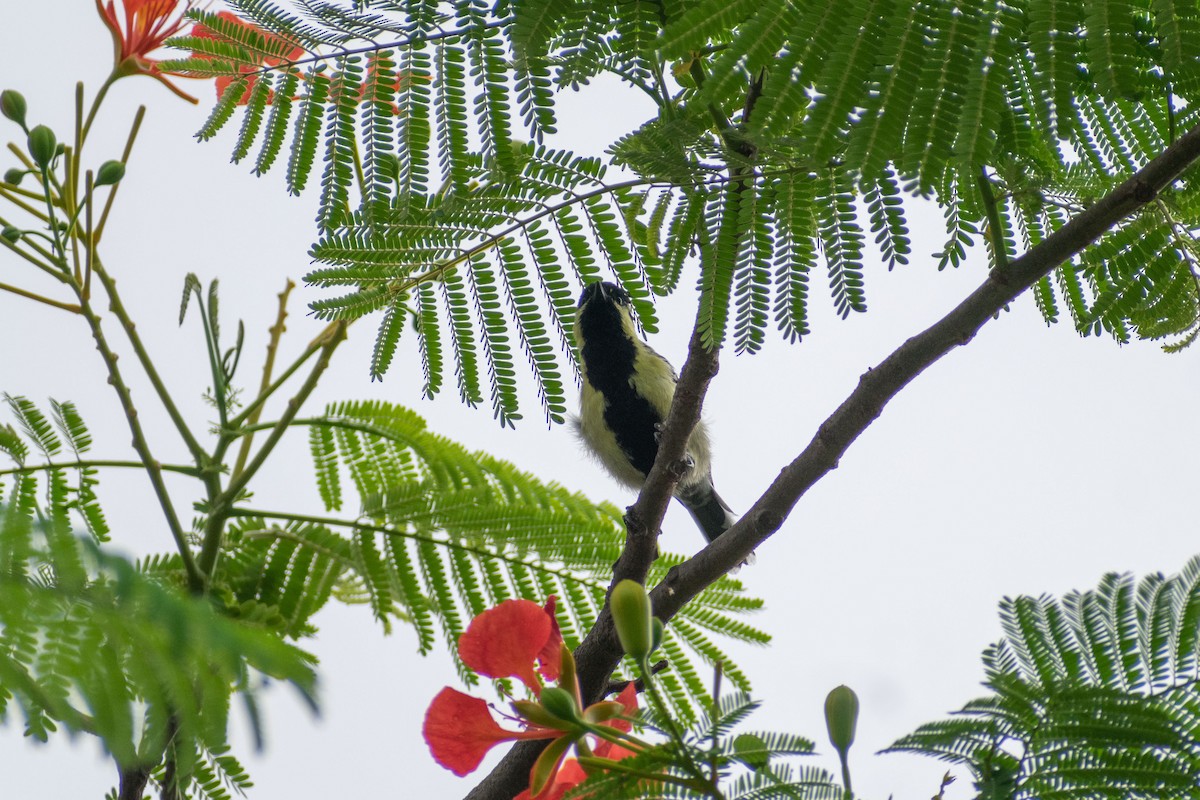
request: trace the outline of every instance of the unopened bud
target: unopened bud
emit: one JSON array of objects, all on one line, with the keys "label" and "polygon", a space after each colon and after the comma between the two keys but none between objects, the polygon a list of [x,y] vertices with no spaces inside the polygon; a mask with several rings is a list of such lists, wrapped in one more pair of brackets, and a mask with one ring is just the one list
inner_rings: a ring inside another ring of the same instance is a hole
[{"label": "unopened bud", "polygon": [[94,186],[98,186],[112,185],[117,183],[125,176],[125,166],[122,162],[114,160],[104,161],[97,171]]},{"label": "unopened bud", "polygon": [[657,650],[660,646],[663,640],[665,632],[665,626],[661,619],[657,617],[651,617],[651,626],[652,638],[651,653]]},{"label": "unopened bud", "polygon": [[0,237],[11,243],[15,243],[22,237],[22,231],[11,225],[7,225],[0,232]]},{"label": "unopened bud", "polygon": [[27,106],[23,95],[14,90],[4,90],[0,95],[0,113],[24,128],[26,117]]},{"label": "unopened bud", "polygon": [[653,640],[650,600],[643,585],[632,580],[626,579],[619,582],[613,589],[610,599],[610,608],[620,642],[626,654],[639,661],[643,660],[652,652]]},{"label": "unopened bud", "polygon": [[43,168],[48,168],[56,153],[57,143],[54,132],[48,127],[44,125],[38,125],[31,130],[28,135],[28,150],[34,162]]},{"label": "unopened bud", "polygon": [[25,174],[25,171],[15,168],[11,168],[4,173],[4,182],[13,185],[19,185],[23,179]]},{"label": "unopened bud", "polygon": [[830,741],[838,752],[844,756],[854,742],[859,708],[859,701],[854,691],[843,684],[831,691],[825,700],[825,715]]},{"label": "unopened bud", "polygon": [[543,688],[538,698],[541,706],[554,717],[565,722],[579,722],[579,710],[571,693],[559,687],[550,686]]}]

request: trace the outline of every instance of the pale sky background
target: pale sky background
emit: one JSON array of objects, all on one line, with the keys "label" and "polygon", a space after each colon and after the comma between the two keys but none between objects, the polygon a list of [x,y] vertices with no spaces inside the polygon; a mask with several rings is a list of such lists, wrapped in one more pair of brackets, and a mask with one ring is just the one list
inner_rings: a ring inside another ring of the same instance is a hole
[{"label": "pale sky background", "polygon": [[[827,691],[844,682],[862,699],[858,739],[851,756],[855,787],[865,797],[921,800],[934,794],[946,765],[923,758],[873,755],[900,736],[981,694],[979,652],[1000,635],[995,603],[1005,595],[1091,588],[1107,570],[1175,572],[1195,553],[1195,460],[1199,436],[1200,348],[1167,356],[1152,342],[1120,347],[1106,339],[1081,339],[1066,325],[1046,329],[1028,297],[905,389],[827,478],[810,493],[742,577],[767,610],[751,620],[776,637],[769,649],[722,643],[749,675],[764,705],[747,728],[798,732],[817,741],[820,765],[836,769],[820,710]],[[212,106],[211,82],[183,82],[203,103],[189,107],[149,78],[119,81],[97,122],[88,155],[93,165],[118,156],[137,103],[150,108],[105,236],[104,258],[185,415],[202,430],[212,411],[199,398],[210,382],[198,324],[175,325],[184,274],[220,279],[225,331],[243,319],[248,329],[241,378],[255,385],[278,290],[308,270],[316,193],[288,198],[279,168],[261,180],[228,163],[237,121],[214,144],[191,141]],[[305,644],[321,658],[322,717],[313,720],[291,691],[279,686],[266,696],[267,753],[252,754],[238,717],[239,753],[254,780],[253,800],[332,797],[351,791],[378,797],[459,797],[486,771],[461,780],[433,763],[419,733],[428,700],[455,677],[446,653],[421,658],[409,629],[385,638],[366,607],[330,606],[316,618],[321,636]],[[796,347],[772,338],[758,357],[724,355],[705,410],[715,439],[717,486],[736,511],[746,509],[856,384],[859,374],[949,310],[984,278],[985,258],[977,247],[963,269],[938,273],[929,255],[942,245],[941,215],[934,210],[914,217],[914,263],[890,273],[874,258],[866,266],[869,313],[841,321],[833,314],[821,274],[812,277],[813,334]],[[526,421],[514,432],[497,428],[487,407],[472,411],[458,403],[453,386],[434,402],[420,399],[420,363],[410,334],[382,384],[367,379],[375,320],[356,326],[306,411],[340,399],[380,398],[412,406],[441,434],[509,459],[524,469],[624,507],[633,499],[587,458],[566,427],[546,428],[531,389],[524,393]],[[132,458],[128,433],[83,320],[0,293],[0,392],[75,401],[96,436],[96,458]],[[110,40],[90,1],[0,2],[5,44],[0,53],[0,85],[26,94],[31,122],[68,132],[76,79],[94,91],[111,67]],[[43,747],[24,740],[18,715],[0,728],[0,798],[101,798],[116,774],[95,740],[59,738]],[[581,93],[562,96],[559,146],[594,155],[649,114],[637,92],[601,81]],[[143,473],[128,471],[104,476],[101,494],[119,549],[135,555],[172,548]],[[257,506],[320,512],[303,431],[289,437],[254,484]],[[661,305],[662,329],[651,344],[679,365],[696,305],[691,271],[683,289]],[[142,379],[132,384],[160,461],[186,462],[185,453]],[[302,311],[323,293],[299,286],[281,358],[299,351],[322,326]],[[688,515],[674,507],[665,524],[665,549],[692,553],[702,542]],[[31,266],[0,253],[0,282],[47,289]],[[177,505],[187,514],[193,482],[176,477]],[[970,796],[969,776],[960,769],[954,799]],[[18,137],[18,128],[0,119],[0,144]],[[109,340],[128,350],[115,320],[108,321]],[[134,358],[120,362],[133,379]]]}]

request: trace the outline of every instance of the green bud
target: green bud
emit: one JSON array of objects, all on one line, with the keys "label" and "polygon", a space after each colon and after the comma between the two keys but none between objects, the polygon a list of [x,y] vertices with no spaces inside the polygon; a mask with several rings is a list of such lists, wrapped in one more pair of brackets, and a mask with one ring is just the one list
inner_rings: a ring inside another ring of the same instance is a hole
[{"label": "green bud", "polygon": [[28,135],[28,150],[34,162],[43,168],[48,168],[56,153],[57,143],[54,132],[45,125],[38,125],[31,130]]},{"label": "green bud", "polygon": [[652,642],[651,653],[657,650],[663,641],[665,630],[665,626],[661,619],[657,617],[652,617],[651,622]]},{"label": "green bud", "polygon": [[15,168],[11,168],[4,173],[4,182],[14,185],[19,185],[25,176],[26,172],[20,169]]},{"label": "green bud", "polygon": [[96,187],[108,185],[113,185],[119,182],[125,176],[125,166],[122,162],[114,160],[110,160],[104,162],[98,169],[94,183]]},{"label": "green bud", "polygon": [[859,701],[854,691],[843,684],[831,691],[825,700],[825,717],[830,741],[838,752],[844,757],[854,741],[859,707]]},{"label": "green bud", "polygon": [[632,580],[626,579],[619,582],[613,590],[610,599],[610,608],[620,642],[626,654],[639,661],[644,660],[652,651],[653,644],[650,600],[643,585]]},{"label": "green bud", "polygon": [[551,686],[543,688],[539,696],[539,703],[549,714],[565,722],[576,722],[580,720],[579,711],[574,698],[570,692],[558,687]]},{"label": "green bud", "polygon": [[517,714],[525,720],[537,726],[556,729],[563,723],[558,717],[548,712],[543,706],[536,702],[528,700],[514,700],[511,705]]},{"label": "green bud", "polygon": [[23,95],[14,90],[4,90],[0,95],[0,113],[24,128],[26,117],[27,106]]},{"label": "green bud", "polygon": [[22,237],[22,231],[11,225],[6,225],[0,233],[0,237],[11,243],[16,243]]}]

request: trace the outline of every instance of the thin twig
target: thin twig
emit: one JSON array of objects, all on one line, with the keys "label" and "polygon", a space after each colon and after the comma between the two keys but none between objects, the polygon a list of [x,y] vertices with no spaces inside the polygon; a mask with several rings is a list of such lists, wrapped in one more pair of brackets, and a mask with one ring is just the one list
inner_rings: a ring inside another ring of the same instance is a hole
[{"label": "thin twig", "polygon": [[[50,222],[50,217],[46,214],[13,195],[9,188],[10,184],[0,184],[0,196],[40,221],[47,224]],[[22,190],[21,194],[35,194],[36,199],[40,201],[46,201],[47,195],[45,191],[41,194],[31,193]]]},{"label": "thin twig", "polygon": [[26,298],[41,303],[57,308],[74,313],[80,313],[81,310],[79,305],[65,303],[13,286],[0,282],[0,291],[6,291]]},{"label": "thin twig", "polygon": [[335,326],[344,324],[348,326],[349,322],[339,322],[331,322],[319,335],[312,340],[306,348],[273,382],[244,408],[241,413],[231,419],[229,423],[231,429],[237,430],[296,372],[314,355],[321,350],[322,344]]},{"label": "thin twig", "polygon": [[211,578],[220,550],[225,524],[243,490],[273,450],[328,367],[334,351],[346,337],[347,323],[341,322],[331,326],[320,345],[320,354],[309,375],[298,391],[288,402],[283,414],[262,445],[241,473],[231,479],[225,490],[211,500],[211,506],[205,527],[199,560],[199,568],[206,577]]},{"label": "thin twig", "polygon": [[198,467],[204,468],[208,466],[208,456],[191,431],[162,380],[137,331],[136,326],[124,306],[116,287],[116,282],[109,274],[98,257],[94,256],[92,260],[92,271],[105,289],[110,301],[110,308],[121,324],[132,346],[139,361],[161,402],[175,426]]},{"label": "thin twig", "polygon": [[187,540],[162,476],[163,466],[153,457],[129,389],[125,383],[117,363],[117,356],[110,348],[103,331],[100,319],[87,300],[82,297],[81,287],[76,287],[80,292],[82,312],[92,330],[93,337],[109,372],[109,382],[117,393],[133,437],[132,445],[138,454],[149,477],[170,531],[175,542],[188,578],[189,588],[194,592],[200,591],[204,584],[202,575],[197,569]]},{"label": "thin twig", "polygon": [[[146,106],[139,106],[130,130],[121,158],[122,165],[128,163],[136,138],[145,115]],[[103,234],[110,210],[120,185],[119,182],[110,188],[100,219],[94,234],[94,241],[99,242]],[[97,106],[102,95],[98,95],[96,102]]]},{"label": "thin twig", "polygon": [[[259,390],[259,396],[264,395],[270,386],[279,343],[282,335],[286,329],[285,324],[287,316],[287,301],[296,284],[290,278],[286,283],[284,290],[278,294],[279,302],[275,324],[269,330],[269,337]],[[232,475],[236,478],[242,472],[248,458],[253,438],[253,431],[249,431],[242,440]],[[260,418],[264,406],[260,402],[254,408],[247,419],[247,426],[254,426]]]},{"label": "thin twig", "polygon": [[[0,470],[0,476],[15,474],[25,474],[33,472],[62,469],[109,468],[141,468],[145,465],[139,461],[117,460],[79,460],[71,462],[56,462],[32,465]],[[163,471],[179,473],[199,478],[200,472],[196,467],[184,465],[160,464],[159,468]]]}]

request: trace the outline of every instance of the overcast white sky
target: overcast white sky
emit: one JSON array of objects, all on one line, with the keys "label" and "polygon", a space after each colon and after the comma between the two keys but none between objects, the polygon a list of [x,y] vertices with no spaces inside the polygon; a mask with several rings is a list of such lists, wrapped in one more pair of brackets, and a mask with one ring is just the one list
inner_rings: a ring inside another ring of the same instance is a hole
[{"label": "overcast white sky", "polygon": [[[751,728],[791,730],[817,740],[824,766],[836,768],[820,714],[824,695],[841,682],[858,690],[862,706],[857,744],[851,756],[856,788],[865,796],[915,799],[933,795],[945,766],[929,760],[872,754],[921,723],[940,717],[980,693],[979,651],[1000,635],[994,607],[1001,596],[1092,587],[1106,570],[1175,571],[1197,550],[1194,515],[1200,349],[1169,357],[1151,343],[1119,347],[1107,340],[1081,339],[1065,326],[1046,329],[1029,299],[1025,299],[907,388],[826,479],[810,493],[742,577],[768,607],[754,621],[776,637],[770,649],[727,644],[765,703]],[[121,80],[97,122],[89,154],[95,165],[118,154],[137,103],[150,110],[105,238],[105,259],[183,410],[193,422],[211,417],[200,397],[208,381],[199,329],[175,326],[184,274],[220,279],[226,330],[240,317],[247,327],[243,380],[255,381],[279,289],[307,271],[316,195],[288,198],[277,173],[260,180],[228,162],[233,132],[205,146],[190,140],[211,106],[212,84],[187,82],[203,103],[190,107],[147,78]],[[938,273],[928,255],[941,246],[940,213],[914,217],[917,255],[909,267],[889,273],[875,260],[866,266],[869,313],[838,321],[816,275],[812,281],[814,333],[797,347],[772,339],[758,357],[724,357],[705,410],[715,439],[717,485],[736,511],[747,508],[854,386],[860,373],[954,306],[985,274],[981,250],[961,270]],[[241,749],[261,800],[336,796],[353,789],[379,797],[457,797],[474,784],[435,765],[419,735],[427,702],[455,676],[445,653],[421,659],[410,630],[384,637],[366,608],[331,607],[318,617],[324,715],[315,721],[287,690],[272,691],[267,703],[268,752],[259,757]],[[525,421],[515,432],[499,430],[487,409],[468,410],[450,392],[432,402],[420,399],[420,365],[410,336],[382,384],[368,381],[372,323],[356,327],[308,410],[339,399],[380,398],[413,406],[439,432],[596,497],[625,505],[633,499],[585,457],[568,429],[543,425],[531,391]],[[83,320],[0,293],[0,391],[76,402],[96,435],[95,457],[131,458],[126,429]],[[77,78],[94,91],[110,68],[110,40],[88,0],[0,1],[6,36],[0,56],[0,88],[18,88],[29,100],[31,121],[67,131]],[[116,775],[94,740],[30,744],[12,719],[0,732],[0,797],[102,797]],[[636,93],[603,83],[563,98],[559,146],[596,154],[647,115]],[[143,475],[133,472],[106,477],[102,493],[118,547],[132,554],[171,549]],[[296,434],[253,485],[258,505],[319,512],[303,434]],[[681,363],[696,297],[685,288],[664,303],[655,348]],[[133,387],[162,461],[187,460],[142,380]],[[299,287],[284,348],[294,354],[321,328],[301,312],[319,293]],[[665,549],[692,553],[702,541],[688,516],[675,508],[665,521]],[[46,288],[25,264],[0,253],[0,282]],[[178,480],[178,503],[186,510],[192,485]],[[17,137],[17,128],[0,120],[0,143]],[[952,798],[969,795],[965,773]],[[114,323],[109,339],[125,344]]]}]

